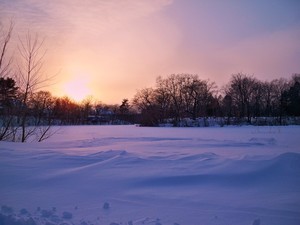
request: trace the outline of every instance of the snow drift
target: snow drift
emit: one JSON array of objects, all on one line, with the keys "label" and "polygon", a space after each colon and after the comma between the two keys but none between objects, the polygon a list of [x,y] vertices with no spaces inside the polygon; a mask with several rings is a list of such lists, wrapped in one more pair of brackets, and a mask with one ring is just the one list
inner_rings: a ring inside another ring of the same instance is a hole
[{"label": "snow drift", "polygon": [[28,143],[27,144],[0,142],[0,203],[1,207],[0,224],[69,224],[138,225],[142,224],[167,225],[213,225],[220,224],[261,225],[266,224],[279,225],[300,224],[300,170],[299,127],[237,127],[215,128],[144,128],[132,126],[74,126],[70,127],[62,127],[55,136],[43,143]]}]

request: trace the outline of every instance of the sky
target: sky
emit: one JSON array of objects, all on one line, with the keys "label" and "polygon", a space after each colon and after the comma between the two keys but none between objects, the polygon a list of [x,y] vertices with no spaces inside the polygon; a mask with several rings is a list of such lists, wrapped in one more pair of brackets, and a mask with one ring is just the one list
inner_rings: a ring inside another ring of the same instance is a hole
[{"label": "sky", "polygon": [[14,35],[10,45],[10,51],[16,54],[18,39],[23,37],[27,31],[33,34],[37,33],[41,39],[45,38],[44,47],[46,54],[44,61],[44,73],[50,75],[56,75],[54,84],[48,88],[55,96],[62,96],[67,95],[77,100],[90,96],[105,103],[118,104],[125,98],[131,99],[138,90],[147,87],[153,87],[158,76],[166,77],[171,74],[184,73],[196,74],[202,79],[209,79],[216,82],[219,87],[229,82],[231,75],[240,72],[252,75],[262,80],[270,80],[282,77],[290,78],[293,73],[300,73],[300,0],[88,0],[84,1],[80,0],[0,0],[0,22],[5,28],[11,19],[15,22]]}]

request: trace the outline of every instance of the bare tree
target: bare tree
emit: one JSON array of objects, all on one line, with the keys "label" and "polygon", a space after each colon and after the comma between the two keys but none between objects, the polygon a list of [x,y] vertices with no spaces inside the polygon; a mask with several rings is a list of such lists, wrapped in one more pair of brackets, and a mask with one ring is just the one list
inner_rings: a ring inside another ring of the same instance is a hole
[{"label": "bare tree", "polygon": [[65,96],[66,97],[58,98],[55,100],[54,107],[53,111],[54,117],[58,119],[62,125],[72,124],[73,125],[80,124],[82,120],[81,117],[81,109],[80,105],[69,98]]},{"label": "bare tree", "polygon": [[159,113],[159,121],[162,122],[163,122],[163,120],[169,117],[171,113],[171,108],[172,106],[171,101],[171,97],[169,92],[165,86],[160,82],[163,79],[160,77],[158,77],[156,81],[156,88],[154,91],[155,101],[158,107]]},{"label": "bare tree", "polygon": [[11,71],[12,57],[11,57],[7,59],[7,53],[8,47],[12,34],[14,25],[12,21],[11,21],[9,26],[7,30],[4,29],[3,25],[0,24],[0,78],[3,77],[5,77],[9,75]]},{"label": "bare tree", "polygon": [[[280,104],[281,114],[294,117],[295,116],[300,116],[300,74],[294,74],[291,80],[287,82],[285,87],[284,85],[281,91],[281,99]],[[280,118],[280,122],[282,122],[281,120]]]},{"label": "bare tree", "polygon": [[230,125],[230,122],[232,115],[233,117],[232,113],[233,109],[232,98],[231,96],[227,94],[227,96],[226,94],[222,101],[222,106],[223,116],[227,117],[226,122],[227,125]]},{"label": "bare tree", "polygon": [[283,96],[284,92],[289,89],[289,84],[287,80],[283,78],[282,78],[271,81],[274,88],[273,93],[273,101],[274,115],[278,117],[279,119],[279,124],[282,125],[283,123],[283,118],[285,114],[285,110],[286,104],[285,100]]},{"label": "bare tree", "polygon": [[33,122],[34,126],[47,125],[51,125],[53,118],[54,99],[50,92],[48,91],[39,91],[35,93],[34,93],[28,105],[29,109],[30,107],[31,112],[30,114],[34,117]]},{"label": "bare tree", "polygon": [[0,140],[10,140],[12,136],[14,136],[15,132],[14,121],[14,111],[13,102],[16,96],[17,87],[16,86],[15,80],[11,78],[13,76],[12,71],[12,57],[7,57],[9,43],[11,39],[12,34],[14,25],[11,20],[7,30],[0,22]]},{"label": "bare tree", "polygon": [[[160,99],[164,100],[165,105],[167,105],[169,111],[168,115],[174,118],[174,123],[176,127],[182,118],[189,117],[195,119],[199,116],[207,117],[209,108],[212,108],[213,93],[216,88],[215,83],[207,80],[201,80],[197,75],[191,74],[173,74],[165,78],[158,77],[157,82],[157,92]],[[164,96],[160,96],[161,93]]]},{"label": "bare tree", "polygon": [[171,75],[164,79],[159,77],[157,80],[157,84],[158,83],[160,88],[164,88],[167,92],[169,96],[171,105],[170,106],[170,116],[174,118],[174,123],[176,127],[179,123],[181,119],[186,112],[185,102],[186,98],[186,91],[184,87],[193,79],[191,75],[185,74],[171,74]]},{"label": "bare tree", "polygon": [[232,102],[236,107],[237,110],[236,115],[241,118],[246,117],[248,122],[251,122],[251,101],[253,98],[255,91],[256,87],[256,83],[257,83],[255,78],[246,74],[238,73],[239,74],[232,75],[232,77],[228,87],[227,86],[226,94],[232,98]]},{"label": "bare tree", "polygon": [[51,78],[45,77],[42,71],[44,60],[45,52],[42,48],[44,43],[44,39],[42,39],[36,34],[33,36],[28,32],[23,40],[19,36],[19,43],[18,50],[20,57],[18,64],[18,70],[17,75],[20,88],[22,94],[20,98],[21,102],[20,113],[20,124],[21,134],[20,141],[24,142],[31,136],[36,135],[37,126],[33,126],[31,119],[29,115],[30,109],[30,99],[35,97],[33,94],[41,88],[47,86]]},{"label": "bare tree", "polygon": [[93,108],[93,102],[92,104],[93,98],[90,96],[88,97],[82,101],[80,105],[81,109],[81,122],[82,124],[86,124],[88,121],[87,122],[88,117],[91,113]]},{"label": "bare tree", "polygon": [[35,140],[39,142],[45,140],[50,137],[56,133],[57,129],[53,129],[52,125],[54,122],[54,98],[50,92],[48,91],[39,91],[34,93],[28,104],[28,106],[30,110],[31,122],[35,129],[34,130]]},{"label": "bare tree", "polygon": [[272,106],[273,96],[274,88],[275,88],[273,83],[271,82],[263,82],[262,81],[261,86],[263,93],[261,101],[262,101],[263,105],[264,111],[263,115],[269,117],[272,115]]},{"label": "bare tree", "polygon": [[151,88],[144,88],[146,89],[139,90],[135,95],[133,99],[133,103],[136,107],[138,111],[142,114],[141,122],[143,125],[150,126],[154,126],[158,125],[159,121],[159,108],[157,104],[156,103],[155,89]]},{"label": "bare tree", "polygon": [[130,108],[129,101],[128,99],[123,99],[121,105],[119,107],[119,112],[121,115],[125,115],[129,113]]}]

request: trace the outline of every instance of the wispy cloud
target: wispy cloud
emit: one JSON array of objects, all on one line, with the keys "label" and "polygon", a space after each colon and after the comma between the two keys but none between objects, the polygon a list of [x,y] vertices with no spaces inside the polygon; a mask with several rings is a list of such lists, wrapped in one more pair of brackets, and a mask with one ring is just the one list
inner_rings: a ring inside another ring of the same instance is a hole
[{"label": "wispy cloud", "polygon": [[261,78],[272,78],[291,74],[299,71],[299,64],[297,60],[300,56],[299,31],[300,18],[299,13],[300,5],[297,1],[289,0],[285,1],[275,0],[271,2],[255,0],[251,1],[217,1],[203,0],[199,1],[147,0],[53,0],[49,1],[33,0],[0,0],[0,23],[11,19],[15,21],[15,33],[21,35],[29,30],[46,38],[46,46],[48,50],[47,67],[56,72],[61,71],[60,75],[61,87],[57,84],[55,92],[61,95],[63,83],[77,76],[89,77],[94,94],[101,99],[106,98],[116,102],[121,96],[129,97],[133,95],[136,89],[154,84],[156,76],[185,72],[198,74],[203,78],[209,78],[216,81],[220,84],[227,82],[232,73],[241,72],[252,73]]},{"label": "wispy cloud", "polygon": [[11,18],[15,19],[23,28],[29,29],[47,30],[47,32],[53,32],[60,33],[63,31],[74,33],[78,30],[89,32],[107,32],[107,30],[114,29],[124,24],[129,23],[133,20],[145,17],[160,10],[167,5],[171,4],[172,0],[156,0],[148,1],[144,0],[140,1],[132,0],[91,0],[87,1],[77,0],[67,0],[63,1],[57,0],[46,1],[32,0],[25,0],[3,1],[0,1],[0,19]]},{"label": "wispy cloud", "polygon": [[[106,93],[113,91],[109,88],[113,85],[119,89],[123,86],[138,85],[141,79],[146,80],[148,78],[141,78],[150,68],[146,66],[155,67],[169,57],[178,42],[179,32],[171,22],[162,17],[161,12],[166,7],[172,4],[172,0],[92,0],[87,1],[77,0],[53,0],[49,1],[29,0],[0,1],[0,19],[14,18],[16,25],[15,31],[19,34],[28,30],[35,32],[46,38],[49,60],[48,66],[60,64],[60,68],[55,69],[61,71],[60,80],[63,88],[63,83],[82,73],[89,76],[95,93],[99,92],[99,88]],[[131,88],[130,92],[135,91],[137,88]],[[148,80],[153,80],[150,76]]]}]

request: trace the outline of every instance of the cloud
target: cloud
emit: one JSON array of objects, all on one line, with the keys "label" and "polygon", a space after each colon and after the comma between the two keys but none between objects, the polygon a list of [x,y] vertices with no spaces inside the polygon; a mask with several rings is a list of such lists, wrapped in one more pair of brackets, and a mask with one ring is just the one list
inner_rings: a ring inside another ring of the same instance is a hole
[{"label": "cloud", "polygon": [[300,34],[295,24],[299,25],[296,14],[291,13],[288,9],[283,10],[280,6],[270,15],[266,13],[262,14],[256,13],[262,6],[254,2],[252,10],[242,2],[238,8],[233,0],[226,3],[212,3],[208,1],[139,0],[53,0],[49,1],[31,0],[0,0],[0,22],[13,18],[15,22],[15,33],[21,35],[28,30],[46,38],[47,58],[47,70],[56,72],[60,71],[60,81],[65,82],[75,76],[89,76],[96,96],[102,98],[108,98],[115,102],[121,97],[129,97],[133,95],[136,89],[152,85],[158,75],[165,75],[184,72],[198,74],[201,78],[214,80],[221,84],[227,82],[232,73],[241,72],[253,74],[262,79],[272,77],[287,76],[300,70],[297,60],[300,56],[300,48],[299,44]]},{"label": "cloud", "polygon": [[[95,45],[100,46],[108,43],[115,36],[123,35],[119,32],[128,33],[125,29],[133,31],[132,27],[139,27],[140,21],[159,13],[165,7],[172,4],[172,0],[138,0],[90,0],[86,1],[78,0],[53,0],[49,1],[31,0],[0,1],[0,21],[12,18],[15,23],[15,32],[21,36],[29,30],[32,33],[37,33],[41,36],[46,38],[49,46],[57,48],[64,48],[64,51],[74,51],[75,48],[79,49],[80,47],[91,48],[95,51]],[[114,40],[119,42],[122,40]]]},{"label": "cloud", "polygon": [[[158,64],[164,62],[170,57],[179,41],[180,35],[175,25],[161,13],[167,5],[173,4],[171,0],[104,0],[91,0],[87,1],[77,0],[67,0],[63,1],[57,0],[46,1],[32,0],[18,1],[4,5],[7,17],[12,14],[17,23],[16,29],[18,33],[25,31],[29,28],[31,32],[38,32],[40,36],[46,37],[47,53],[47,68],[51,67],[54,72],[61,71],[57,87],[56,93],[62,92],[65,83],[78,76],[89,77],[92,81],[94,93],[102,98],[109,96],[112,101],[116,101],[116,90],[122,90],[125,95],[132,94],[138,86],[149,80],[154,80],[152,76],[144,77],[151,72],[155,76],[159,75],[154,72]],[[60,69],[56,64],[60,64]]]},{"label": "cloud", "polygon": [[46,1],[32,0],[16,0],[14,1],[0,1],[0,11],[2,15],[0,17],[11,18],[15,18],[20,25],[20,26],[35,29],[40,29],[49,31],[59,33],[64,30],[75,33],[79,30],[89,32],[105,32],[108,30],[113,29],[125,23],[129,23],[132,20],[147,16],[160,10],[173,2],[170,0],[154,0],[150,1],[144,0],[140,1],[132,0],[112,0],[108,1],[104,0],[91,0],[87,1],[77,0],[67,0],[63,1],[57,0]]}]

